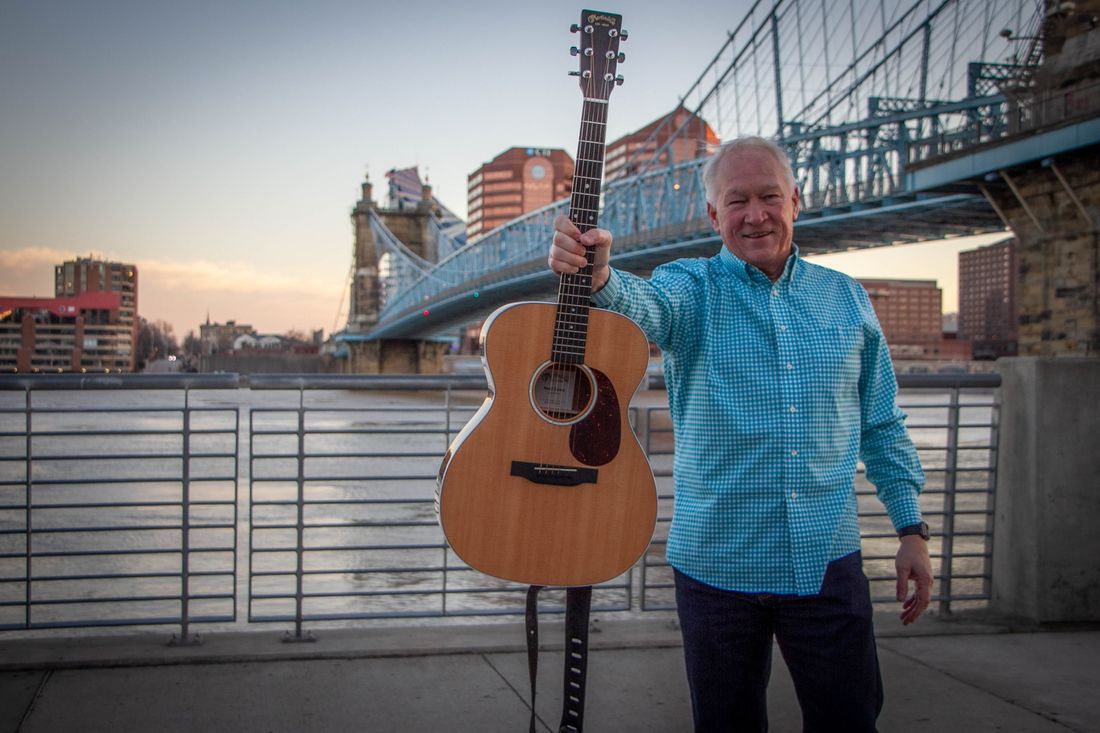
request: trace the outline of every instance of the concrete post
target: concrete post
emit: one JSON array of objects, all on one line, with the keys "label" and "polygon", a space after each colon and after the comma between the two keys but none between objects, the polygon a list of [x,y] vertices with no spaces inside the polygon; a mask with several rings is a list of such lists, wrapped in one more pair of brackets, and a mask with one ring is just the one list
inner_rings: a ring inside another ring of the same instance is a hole
[{"label": "concrete post", "polygon": [[998,360],[1002,399],[993,552],[992,607],[996,611],[1042,623],[1100,621],[1100,359],[1041,357],[1019,357]]}]

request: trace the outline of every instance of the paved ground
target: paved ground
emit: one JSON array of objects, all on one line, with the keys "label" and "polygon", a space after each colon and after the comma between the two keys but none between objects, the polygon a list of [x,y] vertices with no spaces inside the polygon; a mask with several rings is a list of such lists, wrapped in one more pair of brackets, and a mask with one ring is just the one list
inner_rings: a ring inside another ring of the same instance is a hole
[{"label": "paved ground", "polygon": [[[0,637],[0,733],[159,731],[301,732],[306,731],[527,731],[529,691],[521,619],[486,626],[321,631],[315,643],[282,644],[278,633],[212,634],[199,646],[166,646],[164,634],[72,640],[12,641]],[[1013,633],[1004,623],[924,619],[914,628],[902,629],[888,616],[878,621],[880,653],[887,690],[886,705],[878,725],[883,733],[915,731],[1000,731],[1048,733],[1100,731],[1100,629]],[[586,731],[690,731],[690,710],[677,631],[669,619],[597,623],[592,638],[586,721]],[[556,730],[561,694],[560,623],[544,622],[537,708],[543,732]],[[800,731],[800,716],[788,674],[778,654],[769,695],[773,731]]]}]

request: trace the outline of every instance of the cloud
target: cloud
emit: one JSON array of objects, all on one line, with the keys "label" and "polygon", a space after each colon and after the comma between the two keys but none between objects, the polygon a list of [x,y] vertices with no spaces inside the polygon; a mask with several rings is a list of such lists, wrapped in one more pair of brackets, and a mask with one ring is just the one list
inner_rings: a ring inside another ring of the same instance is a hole
[{"label": "cloud", "polygon": [[[339,327],[343,310],[340,304],[346,288],[346,272],[326,272],[308,262],[284,262],[286,268],[299,267],[297,271],[262,269],[248,262],[204,260],[182,261],[140,258],[94,253],[96,258],[135,264],[139,274],[139,313],[149,320],[167,320],[181,334],[194,329],[210,315],[216,320],[234,319],[251,323],[263,332],[280,333],[291,327],[302,329]],[[0,250],[0,293],[7,295],[54,297],[54,266],[80,256],[71,251],[42,247],[28,247],[14,250]]]},{"label": "cloud", "polygon": [[137,263],[140,286],[167,290],[247,294],[252,295],[312,295],[332,292],[340,287],[339,276],[331,273],[286,272],[275,270],[260,270],[254,264],[237,261],[214,262],[201,260],[186,262],[150,260]]}]

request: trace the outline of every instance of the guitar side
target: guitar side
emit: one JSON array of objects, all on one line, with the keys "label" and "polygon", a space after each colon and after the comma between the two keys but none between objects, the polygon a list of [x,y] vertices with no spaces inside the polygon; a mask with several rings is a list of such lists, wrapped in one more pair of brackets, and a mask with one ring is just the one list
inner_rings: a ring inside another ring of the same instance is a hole
[{"label": "guitar side", "polygon": [[[556,308],[550,303],[518,303],[498,309],[483,327],[483,345],[490,392],[484,404],[454,440],[441,465],[437,497],[440,521],[450,546],[467,564],[489,575],[524,584],[564,586],[590,585],[614,578],[628,570],[647,549],[656,522],[656,490],[652,472],[628,420],[628,402],[646,374],[649,344],[636,324],[621,315],[593,308],[584,367],[596,377],[592,411],[578,422],[565,423],[548,419],[532,404],[532,379],[547,360],[548,346],[536,335],[552,333]],[[604,445],[580,446],[583,440],[607,441]]]}]

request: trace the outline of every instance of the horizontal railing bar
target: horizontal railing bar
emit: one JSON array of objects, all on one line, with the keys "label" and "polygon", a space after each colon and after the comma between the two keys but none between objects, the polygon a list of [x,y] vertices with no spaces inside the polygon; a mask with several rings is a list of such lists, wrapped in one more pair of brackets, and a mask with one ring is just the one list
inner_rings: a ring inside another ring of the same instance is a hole
[{"label": "horizontal railing bar", "polygon": [[438,521],[433,519],[425,519],[423,520],[381,521],[358,521],[338,523],[304,523],[298,524],[294,523],[288,524],[254,524],[255,529],[272,530],[281,530],[296,529],[300,526],[303,530],[320,529],[376,528],[381,527],[408,528],[413,527],[438,527]]},{"label": "horizontal railing bar", "polygon": [[116,375],[96,374],[58,374],[0,375],[0,390],[115,390],[120,389],[135,390],[184,389],[235,389],[242,385],[238,374],[120,374]]},{"label": "horizontal railing bar", "polygon": [[435,376],[423,375],[323,375],[253,374],[248,377],[248,386],[252,389],[265,390],[440,390],[449,388],[456,389],[486,389],[487,383],[484,374]]},{"label": "horizontal railing bar", "polygon": [[[25,504],[0,505],[0,510],[47,509],[73,509],[96,508],[146,508],[183,507],[184,501],[153,501],[151,502],[96,502],[74,503],[32,503],[29,507]],[[188,505],[192,507],[231,506],[236,506],[237,502],[233,500],[189,500]]]},{"label": "horizontal railing bar", "polygon": [[[35,534],[52,535],[60,535],[76,533],[129,532],[177,532],[185,526],[181,524],[152,524],[126,525],[110,525],[103,527],[34,527]],[[238,524],[202,524],[190,523],[187,528],[192,529],[233,529]]]},{"label": "horizontal railing bar", "polygon": [[[375,545],[326,546],[302,547],[303,552],[364,551],[407,550],[434,550],[447,549],[447,545],[443,542],[429,544],[411,544]],[[252,552],[259,553],[296,552],[296,548],[292,547],[287,548],[253,547]]]},{"label": "horizontal railing bar", "polygon": [[[398,428],[386,426],[376,428],[350,428],[345,430],[333,431],[328,434],[359,435],[391,434],[398,435],[443,435],[449,433],[445,427],[431,428]],[[257,429],[253,431],[253,436],[297,436],[297,429],[290,429],[275,430],[269,429]],[[312,429],[307,430],[311,434],[321,432]]]},{"label": "horizontal railing bar", "polygon": [[[346,506],[397,506],[404,505],[421,506],[434,505],[434,500],[430,499],[314,499],[306,501],[307,505],[327,506],[331,505]],[[259,500],[251,502],[253,507],[267,506],[282,507],[292,507],[297,506],[297,502],[291,498],[286,500]]]},{"label": "horizontal railing bar", "polygon": [[[80,461],[133,460],[172,460],[217,458],[221,459],[237,457],[234,453],[192,453],[186,455],[179,453],[163,453],[89,454],[35,454],[32,459],[37,463]],[[26,457],[14,457],[8,460],[26,461]]]},{"label": "horizontal railing bar", "polygon": [[[413,473],[404,475],[378,474],[333,475],[323,473],[305,475],[303,481],[436,481],[436,473]],[[294,482],[298,480],[297,475],[277,475],[273,477],[266,475],[261,479],[256,479],[253,483],[260,482],[269,483],[273,481],[286,482]],[[286,460],[296,460],[292,457],[288,456]]]},{"label": "horizontal railing bar", "polygon": [[[422,590],[412,589],[401,589],[370,591],[312,592],[302,592],[301,597],[305,599],[318,598],[345,597],[378,597],[401,596],[441,596],[445,592],[449,594],[484,594],[500,592],[520,593],[526,588],[504,589],[453,589],[431,588]],[[269,601],[274,600],[286,600],[298,598],[297,594],[262,594],[252,593],[253,600]],[[625,589],[626,585],[620,586],[594,586],[593,590],[606,589]]]},{"label": "horizontal railing bar", "polygon": [[[58,575],[34,575],[31,579],[33,583],[63,581],[100,580],[153,579],[158,578],[181,578],[183,574],[179,571],[155,573],[151,572],[145,573],[118,573],[96,574]],[[187,574],[192,577],[209,576],[233,576],[233,570],[224,570],[220,571],[208,570],[206,571],[191,571]],[[26,577],[0,577],[0,582],[26,582]]]},{"label": "horizontal railing bar", "polygon": [[[98,478],[91,481],[87,479],[51,479],[33,478],[34,487],[65,486],[84,486],[90,483],[101,484],[122,484],[145,483],[152,484],[181,483],[182,479],[178,477],[108,477],[104,478]],[[188,479],[191,484],[211,482],[231,482],[236,480],[237,476],[221,475],[214,476],[192,477]],[[0,482],[0,485],[24,486],[27,480],[22,481],[8,481]]]},{"label": "horizontal railing bar", "polygon": [[[32,558],[81,557],[95,557],[102,556],[115,557],[120,556],[181,554],[182,550],[178,548],[144,548],[143,549],[109,550],[34,551],[28,555]],[[231,547],[193,547],[188,550],[193,553],[234,552],[235,548]],[[27,553],[5,553],[0,555],[0,559],[23,558],[28,557]]]},{"label": "horizontal railing bar", "polygon": [[[373,452],[338,453],[305,453],[302,457],[309,458],[432,458],[441,459],[444,453],[443,451],[425,451],[421,452],[393,453]],[[284,453],[280,454],[274,453],[257,453],[253,452],[252,459],[286,459],[295,457]]]},{"label": "horizontal railing bar", "polygon": [[[171,617],[145,617],[138,619],[89,619],[76,622],[33,622],[29,624],[0,624],[0,630],[47,630],[80,627],[95,628],[101,628],[125,626],[152,626],[179,625],[183,620],[178,616]],[[189,617],[189,621],[195,623],[233,622],[236,618],[235,613],[226,615],[215,615],[193,616]]]}]

